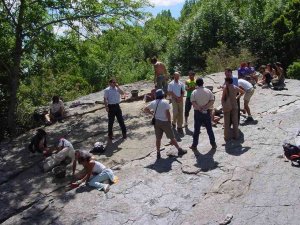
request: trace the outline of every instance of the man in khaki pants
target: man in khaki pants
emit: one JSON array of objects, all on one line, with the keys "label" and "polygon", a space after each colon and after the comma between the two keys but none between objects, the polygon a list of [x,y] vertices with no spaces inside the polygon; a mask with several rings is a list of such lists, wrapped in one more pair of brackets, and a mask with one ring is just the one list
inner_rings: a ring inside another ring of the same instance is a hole
[{"label": "man in khaki pants", "polygon": [[180,75],[179,72],[175,72],[174,75],[174,80],[169,83],[168,88],[168,93],[171,97],[172,101],[173,114],[173,118],[172,125],[175,129],[177,124],[177,128],[178,132],[183,133],[183,128],[182,130],[183,122],[183,99],[185,88],[184,89],[184,84],[180,81],[179,80]]}]

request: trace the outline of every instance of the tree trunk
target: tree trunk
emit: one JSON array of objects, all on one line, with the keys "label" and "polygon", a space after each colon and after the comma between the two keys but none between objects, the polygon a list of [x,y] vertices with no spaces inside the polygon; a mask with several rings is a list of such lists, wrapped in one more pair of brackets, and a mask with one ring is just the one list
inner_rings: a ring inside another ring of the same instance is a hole
[{"label": "tree trunk", "polygon": [[15,136],[16,134],[17,122],[17,94],[19,87],[19,82],[21,71],[21,59],[23,52],[22,46],[23,40],[23,26],[24,18],[25,0],[21,0],[20,3],[20,8],[17,23],[17,25],[15,29],[15,46],[13,52],[12,51],[13,67],[11,68],[10,79],[10,86],[8,114],[8,128],[10,136]]}]

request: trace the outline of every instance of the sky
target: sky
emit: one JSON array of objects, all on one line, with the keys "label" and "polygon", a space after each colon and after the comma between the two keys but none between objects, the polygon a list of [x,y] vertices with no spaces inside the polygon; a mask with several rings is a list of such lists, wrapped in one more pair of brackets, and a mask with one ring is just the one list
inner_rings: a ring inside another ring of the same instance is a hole
[{"label": "sky", "polygon": [[153,6],[154,4],[154,8],[148,8],[147,10],[153,14],[155,16],[160,12],[163,10],[170,10],[172,15],[174,18],[178,18],[180,16],[180,12],[182,8],[185,1],[186,0],[150,0],[150,2]]}]

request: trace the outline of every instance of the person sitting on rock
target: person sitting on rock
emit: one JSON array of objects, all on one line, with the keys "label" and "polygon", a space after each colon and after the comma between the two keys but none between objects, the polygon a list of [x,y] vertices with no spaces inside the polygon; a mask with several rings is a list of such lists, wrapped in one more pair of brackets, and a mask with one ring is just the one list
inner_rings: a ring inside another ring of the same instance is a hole
[{"label": "person sitting on rock", "polygon": [[57,121],[61,122],[63,120],[64,116],[64,105],[63,101],[58,97],[60,96],[53,96],[51,105],[50,106],[50,113],[46,115],[46,124],[50,124],[55,122]]},{"label": "person sitting on rock", "polygon": [[269,87],[273,77],[272,78],[272,73],[270,71],[270,66],[266,67],[265,65],[262,65],[259,70],[262,75],[262,78],[258,83],[259,86],[268,87]]},{"label": "person sitting on rock", "polygon": [[66,140],[65,138],[61,138],[59,141],[57,148],[57,152],[49,157],[45,159],[43,166],[44,171],[46,172],[50,170],[56,166],[64,162],[67,164],[70,164],[68,163],[73,162],[73,174],[75,173],[76,165],[75,158],[76,160],[75,154],[76,156],[74,148],[70,141]]},{"label": "person sitting on rock", "polygon": [[284,87],[284,82],[285,78],[284,75],[284,71],[280,62],[276,62],[275,65],[275,72],[272,80],[272,84],[274,88],[280,87]]},{"label": "person sitting on rock", "polygon": [[84,167],[85,171],[81,178],[78,181],[71,184],[74,187],[76,187],[83,183],[85,183],[89,185],[90,186],[95,187],[98,191],[102,190],[106,193],[109,191],[110,185],[102,182],[108,181],[111,182],[115,182],[115,176],[112,170],[107,168],[101,163],[93,159],[92,155],[90,153],[86,152],[81,152],[78,158],[78,163],[82,165]]},{"label": "person sitting on rock", "polygon": [[47,145],[47,135],[46,131],[42,129],[38,129],[35,135],[32,137],[31,142],[28,147],[28,150],[33,153],[37,152],[40,153],[46,154],[48,150]]},{"label": "person sitting on rock", "polygon": [[246,76],[249,75],[249,70],[246,63],[244,62],[242,62],[240,66],[240,68],[238,68],[238,79],[245,79]]}]

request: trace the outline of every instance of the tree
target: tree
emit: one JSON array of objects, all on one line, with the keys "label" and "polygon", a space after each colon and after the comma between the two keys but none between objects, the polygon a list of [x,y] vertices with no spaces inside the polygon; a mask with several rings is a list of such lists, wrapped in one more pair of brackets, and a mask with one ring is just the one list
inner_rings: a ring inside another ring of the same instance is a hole
[{"label": "tree", "polygon": [[25,53],[34,54],[33,50],[35,45],[42,39],[46,38],[49,34],[53,33],[53,26],[62,26],[74,28],[79,26],[86,29],[83,33],[87,36],[96,31],[100,32],[106,29],[110,29],[113,27],[121,27],[137,19],[143,18],[143,12],[139,9],[148,4],[147,0],[105,0],[99,1],[83,0],[79,1],[73,0],[48,0],[44,1],[28,0],[18,0],[14,1],[8,0],[1,0],[0,4],[1,22],[1,26],[6,27],[10,34],[10,36],[13,40],[13,44],[9,50],[9,60],[2,62],[4,68],[10,79],[9,88],[8,123],[9,134],[14,135],[16,132],[16,126],[17,92],[24,69],[22,65],[22,60]]}]

